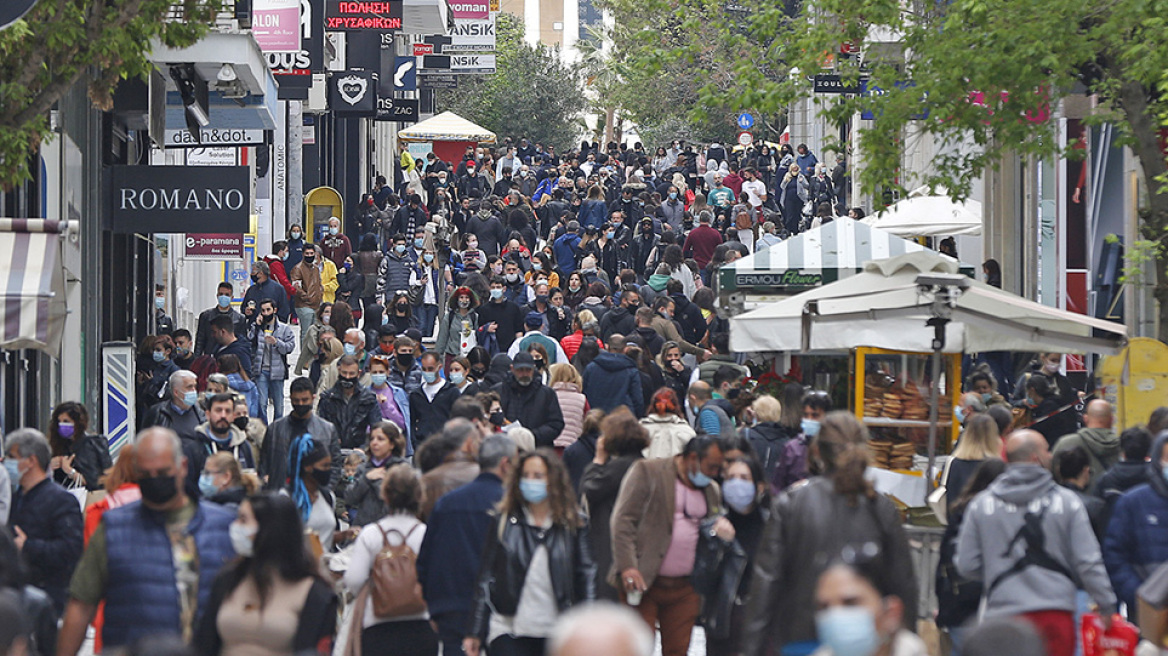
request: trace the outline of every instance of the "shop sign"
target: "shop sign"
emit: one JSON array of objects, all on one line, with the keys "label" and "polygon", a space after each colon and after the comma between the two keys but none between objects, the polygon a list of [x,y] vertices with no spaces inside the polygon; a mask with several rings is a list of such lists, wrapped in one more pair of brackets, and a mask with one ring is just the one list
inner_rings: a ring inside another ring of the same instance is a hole
[{"label": "shop sign", "polygon": [[190,228],[227,233],[243,233],[249,229],[252,206],[249,168],[245,166],[113,166],[107,168],[107,228],[117,233],[185,233]]},{"label": "shop sign", "polygon": [[353,32],[383,32],[400,30],[402,26],[402,4],[400,0],[388,1],[327,0],[325,26],[326,30]]},{"label": "shop sign", "polygon": [[372,71],[358,70],[350,70],[335,74],[331,77],[330,88],[330,108],[334,114],[340,117],[373,117],[376,113],[377,101],[377,78]]},{"label": "shop sign", "polygon": [[450,55],[450,72],[456,74],[493,74],[496,70],[496,54],[490,54],[456,55]]},{"label": "shop sign", "polygon": [[[299,0],[300,45],[298,50],[293,52],[264,52],[267,63],[282,90],[286,88],[307,89],[312,86],[312,73],[324,72],[323,35],[322,27],[324,8],[324,0]],[[281,93],[280,98],[285,98],[288,93]]]},{"label": "shop sign", "polygon": [[473,19],[480,20],[490,18],[490,0],[453,0],[449,5],[454,19]]},{"label": "shop sign", "polygon": [[300,23],[300,0],[253,0],[252,11],[252,34],[263,52],[298,52],[301,46],[300,39],[301,28]]},{"label": "shop sign", "polygon": [[480,20],[462,20],[456,19],[454,27],[450,34],[452,40],[450,45],[444,47],[443,52],[461,51],[466,52],[476,52],[480,51],[493,52],[496,48],[496,25],[494,19]]},{"label": "shop sign", "polygon": [[406,99],[378,97],[378,109],[376,119],[380,121],[392,121],[402,123],[417,123],[419,116],[419,99]]},{"label": "shop sign", "polygon": [[190,260],[213,260],[242,259],[244,255],[244,242],[242,234],[232,233],[215,234],[199,233],[190,233],[185,235],[185,249],[184,258]]},{"label": "shop sign", "polygon": [[861,92],[861,87],[859,81],[855,82],[850,85],[845,84],[840,75],[836,74],[816,74],[813,79],[813,92],[823,94],[857,94]]},{"label": "shop sign", "polygon": [[822,273],[805,273],[796,269],[790,269],[781,272],[749,273],[737,273],[735,280],[738,287],[812,287],[822,285],[823,281]]},{"label": "shop sign", "polygon": [[257,145],[264,143],[264,131],[257,129],[221,129],[205,128],[200,131],[201,141],[196,141],[194,137],[189,130],[167,130],[165,134],[165,148],[185,148],[192,149],[219,146],[234,146]]}]

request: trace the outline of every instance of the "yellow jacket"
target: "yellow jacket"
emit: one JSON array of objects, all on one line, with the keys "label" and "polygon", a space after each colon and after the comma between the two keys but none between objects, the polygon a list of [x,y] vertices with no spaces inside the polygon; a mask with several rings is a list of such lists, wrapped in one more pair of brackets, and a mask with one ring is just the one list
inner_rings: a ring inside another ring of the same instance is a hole
[{"label": "yellow jacket", "polygon": [[323,289],[323,302],[335,303],[335,292],[339,287],[339,283],[337,279],[337,270],[335,265],[331,260],[325,259],[323,262],[323,267],[321,271],[321,281]]},{"label": "yellow jacket", "polygon": [[414,170],[416,164],[414,159],[408,150],[402,150],[400,158],[400,166],[403,172],[408,174],[410,172]]}]

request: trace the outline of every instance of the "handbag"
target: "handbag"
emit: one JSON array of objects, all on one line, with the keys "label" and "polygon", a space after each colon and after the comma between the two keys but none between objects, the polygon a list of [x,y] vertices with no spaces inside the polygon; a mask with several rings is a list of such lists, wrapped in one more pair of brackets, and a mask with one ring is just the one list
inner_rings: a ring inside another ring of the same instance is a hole
[{"label": "handbag", "polygon": [[941,524],[948,525],[947,514],[947,483],[953,458],[948,458],[941,474],[939,486],[931,492],[927,499],[928,506],[930,507]]},{"label": "handbag", "polygon": [[714,524],[725,515],[719,514],[699,521],[699,535],[691,581],[694,588],[703,598],[701,623],[710,637],[724,639],[730,635],[731,614],[738,597],[738,588],[746,569],[749,558],[737,540],[725,542],[714,533]]},{"label": "handbag", "polygon": [[698,543],[696,547],[694,565],[690,578],[695,591],[704,596],[712,593],[717,586],[720,568],[726,549],[729,545],[718,537],[715,533],[714,526],[724,515],[718,514],[699,520],[699,526]]}]

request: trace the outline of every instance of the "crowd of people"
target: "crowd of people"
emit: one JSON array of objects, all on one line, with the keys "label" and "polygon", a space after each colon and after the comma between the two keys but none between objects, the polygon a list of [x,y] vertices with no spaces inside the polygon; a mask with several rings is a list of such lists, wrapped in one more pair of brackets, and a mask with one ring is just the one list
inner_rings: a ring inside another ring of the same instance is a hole
[{"label": "crowd of people", "polygon": [[[765,394],[743,356],[733,352],[709,282],[720,265],[810,224],[771,217],[768,202],[816,193],[824,170],[808,149],[697,150],[677,142],[651,156],[639,147],[582,148],[563,157],[522,140],[497,151],[471,148],[457,164],[400,156],[404,204],[383,180],[363,201],[349,237],[333,217],[314,241],[297,225],[255,266],[241,304],[226,281],[192,330],[176,326],[158,301],[156,332],[141,343],[137,372],[138,436],[114,454],[78,402],[58,405],[41,432],[30,427],[5,436],[0,488],[0,619],[32,654],[76,655],[92,626],[96,653],[449,655],[652,654],[656,631],[664,656],[687,655],[695,626],[703,627],[706,653],[716,655],[913,656],[927,651],[914,632],[919,614],[917,575],[898,509],[868,479],[868,429],[827,393],[794,383]],[[1073,654],[1078,590],[1083,590],[1108,622],[1121,603],[1134,609],[1136,589],[1168,555],[1167,437],[1168,408],[1116,437],[1106,401],[1090,401],[1079,419],[1076,393],[1058,369],[1060,354],[1045,354],[1004,395],[986,367],[972,372],[955,413],[963,433],[943,474],[947,530],[936,576],[942,626],[956,654],[990,654],[1003,634],[1024,654]]]}]

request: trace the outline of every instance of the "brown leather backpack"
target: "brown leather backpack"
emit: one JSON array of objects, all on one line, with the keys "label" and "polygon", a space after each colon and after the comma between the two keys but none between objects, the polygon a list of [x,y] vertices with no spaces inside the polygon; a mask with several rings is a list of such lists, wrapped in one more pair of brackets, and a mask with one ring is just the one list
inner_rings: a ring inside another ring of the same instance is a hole
[{"label": "brown leather backpack", "polygon": [[[383,547],[374,560],[371,573],[370,584],[374,615],[380,618],[397,617],[420,614],[427,609],[417,577],[416,562],[417,555],[408,545],[408,539],[420,524],[416,524],[405,536],[396,529],[383,529],[379,526],[383,536]],[[389,533],[395,533],[402,539],[399,545],[390,545],[388,538]]]}]

